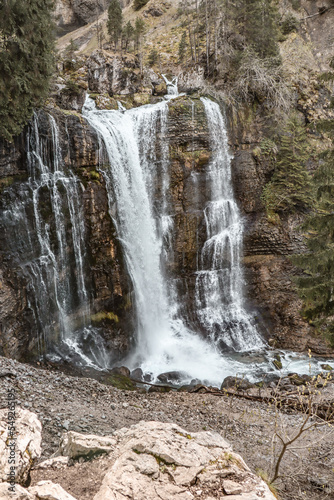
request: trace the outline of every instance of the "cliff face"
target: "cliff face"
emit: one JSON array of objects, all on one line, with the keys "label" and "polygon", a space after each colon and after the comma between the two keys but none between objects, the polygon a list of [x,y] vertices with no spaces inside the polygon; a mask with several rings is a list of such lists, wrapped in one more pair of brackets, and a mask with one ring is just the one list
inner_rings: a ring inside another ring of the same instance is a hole
[{"label": "cliff face", "polygon": [[[277,225],[270,224],[266,218],[260,196],[268,175],[269,166],[254,155],[254,146],[260,141],[253,128],[253,138],[241,132],[242,126],[230,121],[231,146],[235,149],[232,167],[235,193],[244,217],[244,263],[246,271],[246,293],[250,308],[257,311],[258,327],[265,336],[273,338],[278,346],[300,350],[311,348],[313,352],[326,354],[330,352],[324,342],[312,336],[310,328],[300,316],[301,303],[293,287],[292,278],[295,271],[289,259],[290,254],[303,250],[303,239],[297,229],[298,219],[291,217]],[[49,110],[57,122],[62,157],[67,168],[71,169],[82,182],[81,201],[84,211],[88,264],[86,271],[89,285],[92,323],[101,330],[111,352],[117,357],[128,351],[134,329],[131,299],[131,282],[113,224],[108,212],[108,202],[105,183],[99,171],[98,140],[95,133],[78,113]],[[211,156],[208,127],[203,105],[197,94],[172,100],[169,105],[168,136],[170,164],[168,201],[174,221],[170,244],[173,250],[165,271],[176,281],[181,305],[180,312],[189,319],[187,324],[196,326],[195,295],[196,274],[200,252],[206,239],[206,229],[203,211],[208,198],[206,172]],[[2,144],[0,168],[2,192],[1,203],[2,214],[1,249],[1,287],[0,348],[2,354],[20,359],[37,354],[37,325],[31,309],[31,288],[18,262],[8,249],[8,233],[4,224],[3,214],[8,207],[9,192],[13,193],[28,178],[24,135],[12,147]],[[51,135],[46,112],[40,112],[39,121],[42,125],[41,133],[47,137]],[[157,204],[162,186],[156,185]]]},{"label": "cliff face", "polygon": [[[56,83],[46,112],[54,116],[58,126],[63,162],[82,182],[81,203],[84,210],[88,265],[86,269],[90,292],[92,322],[101,329],[110,349],[116,356],[128,351],[134,329],[131,282],[108,208],[106,189],[103,178],[99,172],[98,139],[80,114],[86,89],[93,93],[98,108],[117,109],[119,100],[126,108],[155,102],[167,91],[163,79],[151,69],[145,67],[142,74],[140,60],[132,54],[116,55],[107,51],[96,51],[86,57],[81,68],[72,73],[78,86],[75,90],[67,85],[66,72]],[[232,172],[235,194],[244,218],[244,242],[245,290],[250,308],[257,311],[259,330],[278,347],[300,350],[311,348],[314,353],[334,355],[326,344],[300,316],[301,302],[294,288],[293,277],[298,271],[291,264],[290,255],[304,251],[303,238],[299,231],[301,215],[283,217],[278,225],[268,222],[261,198],[263,188],[272,175],[273,167],[265,156],[258,153],[259,146],[274,124],[261,104],[252,107],[225,108],[229,131],[230,147],[233,154]],[[174,222],[170,245],[174,248],[166,270],[175,280],[181,303],[181,311],[189,320],[189,325],[197,323],[193,306],[199,254],[206,238],[206,232],[203,208],[207,200],[206,171],[211,156],[208,128],[203,107],[197,92],[203,85],[203,70],[181,72],[178,87],[191,95],[172,100],[169,105],[168,136],[170,164],[169,203]],[[31,307],[31,287],[19,264],[11,253],[3,217],[12,196],[28,178],[26,137],[24,133],[12,146],[0,144],[0,205],[2,216],[0,242],[0,352],[7,356],[22,358],[37,354],[36,324]],[[331,1],[315,2],[307,0],[301,2],[306,18],[298,33],[292,33],[281,46],[284,69],[294,89],[293,108],[303,116],[306,124],[328,116],[328,94],[319,84],[318,75],[328,67],[334,11]],[[57,4],[59,23],[67,26],[89,22],[90,2],[69,2],[61,0]],[[46,123],[42,133],[46,138],[51,136],[45,112],[40,112],[40,121]],[[162,186],[156,185],[158,203]],[[102,0],[96,6],[102,11],[105,6]],[[330,8],[323,14],[318,14],[321,7]],[[325,25],[330,35],[323,36]],[[317,142],[319,138],[313,135],[310,140]],[[311,161],[310,170],[317,168]]]},{"label": "cliff face", "polygon": [[[97,172],[99,143],[95,134],[81,117],[74,114],[67,114],[52,111],[57,124],[62,157],[66,167],[71,169],[81,181],[80,202],[84,214],[87,263],[85,270],[87,283],[89,287],[91,322],[102,332],[110,351],[116,355],[127,350],[132,330],[131,295],[131,284],[123,261],[112,220],[108,211],[108,202],[103,177]],[[0,245],[1,249],[0,262],[1,275],[0,298],[0,352],[6,356],[23,359],[36,356],[38,352],[38,323],[33,313],[31,283],[22,268],[22,258],[16,254],[12,239],[17,236],[6,225],[6,213],[15,200],[15,195],[28,177],[27,147],[23,134],[14,146],[1,145],[1,166],[0,170],[2,194],[1,199],[1,228]],[[50,150],[46,153],[51,159],[55,152],[52,148],[50,124],[47,113],[40,112],[38,118],[40,134],[50,139],[49,144]],[[68,238],[70,247],[65,251],[71,255],[73,242]],[[20,246],[19,237],[14,244]],[[47,203],[43,209],[47,211]]]}]

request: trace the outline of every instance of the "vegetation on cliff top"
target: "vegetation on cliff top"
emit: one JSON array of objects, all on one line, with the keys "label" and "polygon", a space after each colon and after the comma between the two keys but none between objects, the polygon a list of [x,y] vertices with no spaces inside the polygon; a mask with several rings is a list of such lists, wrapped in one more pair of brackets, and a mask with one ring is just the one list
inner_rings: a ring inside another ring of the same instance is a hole
[{"label": "vegetation on cliff top", "polygon": [[10,141],[15,135],[19,134],[32,115],[33,109],[41,105],[48,94],[49,84],[53,69],[53,52],[54,48],[53,31],[53,23],[51,17],[53,2],[49,0],[42,1],[38,0],[32,0],[28,2],[24,0],[10,0],[0,2],[0,132],[0,136]]}]

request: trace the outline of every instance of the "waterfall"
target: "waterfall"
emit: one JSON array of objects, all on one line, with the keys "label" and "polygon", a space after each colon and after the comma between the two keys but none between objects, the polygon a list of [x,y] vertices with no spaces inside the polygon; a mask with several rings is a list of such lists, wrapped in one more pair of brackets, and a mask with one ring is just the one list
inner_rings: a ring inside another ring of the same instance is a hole
[{"label": "waterfall", "polygon": [[[164,371],[176,370],[184,372],[186,379],[197,378],[211,380],[219,380],[229,372],[229,360],[221,356],[217,340],[213,334],[209,340],[202,339],[196,332],[188,330],[185,319],[179,316],[178,300],[171,280],[163,271],[163,255],[167,252],[173,224],[172,214],[168,212],[168,143],[166,137],[166,129],[168,117],[168,102],[144,106],[123,112],[96,109],[93,101],[88,96],[82,113],[99,135],[103,150],[100,155],[107,155],[109,166],[103,161],[100,167],[107,184],[110,213],[115,222],[133,284],[137,318],[136,346],[133,354],[123,362],[132,368],[140,365],[144,372],[150,372],[154,377]],[[226,138],[223,147],[217,145],[226,132],[218,106],[204,101],[212,136],[216,133],[211,122],[210,109],[214,110],[221,130],[213,146],[215,160],[211,161],[208,177],[212,200],[205,209],[208,238],[202,253],[202,269],[198,274],[197,306],[200,319],[211,331],[215,326],[204,322],[212,313],[221,323],[221,336],[225,335],[224,329],[230,322],[235,321],[236,345],[240,348],[259,348],[260,338],[243,308],[241,286],[240,251],[242,234],[240,218],[232,193],[229,170],[230,160],[226,152]],[[220,261],[226,260],[222,232],[231,233],[229,237],[233,249],[227,256],[234,261],[230,267],[232,274],[224,284]],[[228,303],[228,319],[223,318],[223,305],[219,304],[220,299]],[[245,330],[248,326],[251,339],[247,339]],[[227,219],[225,224],[219,220],[222,215]],[[201,296],[204,292],[207,296],[205,303]],[[219,306],[219,314],[214,310]],[[156,193],[157,185],[160,192]]]},{"label": "waterfall", "polygon": [[164,80],[166,84],[167,92],[167,96],[174,97],[178,96],[179,95],[178,88],[178,78],[176,77],[174,77],[171,81],[167,79],[167,77],[163,74],[161,75]]},{"label": "waterfall", "polygon": [[26,278],[27,282],[29,304],[34,316],[37,327],[38,350],[41,355],[54,355],[58,353],[63,357],[74,355],[76,361],[89,366],[102,367],[107,366],[107,355],[101,338],[98,333],[91,328],[89,320],[90,316],[89,297],[86,284],[85,253],[85,231],[80,182],[71,171],[65,168],[60,147],[58,127],[54,118],[48,114],[48,125],[51,132],[51,140],[40,135],[39,115],[34,115],[27,137],[28,180],[20,184],[18,193],[11,191],[7,192],[10,199],[1,219],[10,253]]},{"label": "waterfall", "polygon": [[201,98],[206,112],[210,137],[210,148],[212,152],[212,157],[207,171],[208,201],[204,211],[207,239],[201,252],[200,269],[197,274],[196,285],[196,305],[199,322],[208,333],[213,343],[221,348],[228,347],[240,352],[264,347],[264,343],[253,323],[252,317],[245,311],[243,291],[243,275],[241,263],[243,232],[242,219],[234,197],[231,176],[231,157],[228,151],[228,141],[225,123],[219,105],[207,98]]}]

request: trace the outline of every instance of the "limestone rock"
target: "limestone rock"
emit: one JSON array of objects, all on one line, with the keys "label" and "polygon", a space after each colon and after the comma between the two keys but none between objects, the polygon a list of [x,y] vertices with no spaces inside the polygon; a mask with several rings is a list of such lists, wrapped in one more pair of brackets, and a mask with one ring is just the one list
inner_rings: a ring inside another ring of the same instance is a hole
[{"label": "limestone rock", "polygon": [[36,466],[35,469],[49,469],[47,468],[57,469],[62,468],[67,466],[69,461],[69,457],[67,456],[59,456],[57,457],[51,458],[43,461]]},{"label": "limestone rock", "polygon": [[1,500],[34,500],[37,498],[34,496],[21,486],[17,484],[15,486],[14,492],[13,492],[8,489],[12,486],[9,483],[5,482],[1,483],[0,484],[0,496]]},{"label": "limestone rock", "polygon": [[111,452],[116,444],[116,440],[111,437],[105,437],[93,435],[87,435],[78,433],[73,431],[69,431],[62,436],[59,448],[59,454],[75,459],[82,457],[88,457],[88,458]]},{"label": "limestone rock", "polygon": [[[15,414],[7,409],[0,410],[0,481],[8,481],[8,475],[10,471],[10,460],[14,459],[15,471],[15,479],[16,483],[23,484],[27,481],[29,474],[31,468],[41,453],[41,434],[42,426],[36,415],[30,411],[19,408],[15,408]],[[8,424],[11,414],[13,413],[13,432],[13,436],[8,428]]]},{"label": "limestone rock", "polygon": [[121,56],[111,56],[99,49],[92,53],[87,62],[88,74],[88,86],[91,91],[111,95],[126,95],[138,93],[141,87],[141,82],[139,66],[139,62],[137,58],[128,54]]},{"label": "limestone rock", "polygon": [[113,435],[118,441],[112,456],[112,465],[105,477],[99,492],[95,495],[94,500],[120,500],[126,498],[134,498],[138,500],[188,500],[196,497],[198,486],[202,484],[206,491],[209,487],[213,498],[221,498],[228,490],[230,498],[237,500],[274,500],[274,497],[265,483],[251,472],[240,456],[232,452],[231,446],[218,433],[208,432],[191,433],[184,430],[176,424],[156,422],[141,422],[136,425],[116,431]]},{"label": "limestone rock", "polygon": [[73,496],[68,493],[58,484],[54,483],[51,481],[41,481],[36,485],[27,489],[32,494],[34,499],[39,500],[77,500]]},{"label": "limestone rock", "polygon": [[56,23],[58,26],[60,35],[66,32],[88,23],[92,21],[92,18],[101,13],[105,10],[106,4],[104,0],[57,0],[55,3],[55,14]]}]

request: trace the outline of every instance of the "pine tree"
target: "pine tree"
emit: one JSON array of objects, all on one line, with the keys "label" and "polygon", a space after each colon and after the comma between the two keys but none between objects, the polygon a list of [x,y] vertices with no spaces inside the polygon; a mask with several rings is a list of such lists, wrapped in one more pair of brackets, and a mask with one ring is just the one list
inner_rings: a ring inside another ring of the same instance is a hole
[{"label": "pine tree", "polygon": [[[301,297],[304,301],[303,313],[306,319],[310,321],[334,344],[334,148],[323,152],[320,158],[322,163],[314,176],[313,181],[315,187],[317,203],[316,210],[306,221],[302,228],[307,232],[307,244],[309,252],[293,257],[293,262],[303,270],[304,274],[297,279],[298,290]],[[330,132],[334,141],[334,120],[321,123],[321,127]]]},{"label": "pine tree", "polygon": [[246,44],[252,47],[260,58],[274,58],[278,62],[280,61],[279,57],[278,38],[278,12],[273,0],[240,0],[235,4],[236,12],[236,16],[239,22],[239,31],[245,36]]},{"label": "pine tree", "polygon": [[184,60],[187,47],[187,33],[184,31],[182,34],[182,36],[179,44],[178,55],[179,62],[182,63]]},{"label": "pine tree", "polygon": [[272,215],[279,212],[301,210],[311,206],[313,202],[313,197],[311,185],[311,178],[306,168],[306,163],[309,157],[309,147],[304,126],[300,123],[297,117],[293,117],[289,121],[281,138],[281,145],[272,179],[266,186],[263,193],[263,199],[265,203],[268,215]]},{"label": "pine tree", "polygon": [[138,51],[139,50],[141,42],[142,37],[145,32],[145,23],[141,17],[137,17],[135,23],[134,35],[136,43],[136,47]]},{"label": "pine tree", "polygon": [[13,137],[21,132],[25,124],[29,121],[34,109],[42,104],[47,95],[54,64],[54,26],[51,18],[53,2],[50,0],[9,0],[0,2],[0,136],[10,141]]},{"label": "pine tree", "polygon": [[114,45],[116,51],[118,43],[122,33],[122,29],[123,19],[122,9],[120,5],[119,0],[112,0],[108,8],[108,14],[107,27],[108,33],[111,41]]},{"label": "pine tree", "polygon": [[157,64],[159,60],[159,54],[156,48],[153,48],[150,52],[148,56],[148,65],[151,67]]},{"label": "pine tree", "polygon": [[130,21],[128,21],[128,22],[124,28],[123,32],[123,36],[125,43],[125,51],[127,51],[129,43],[133,40],[135,30]]}]

